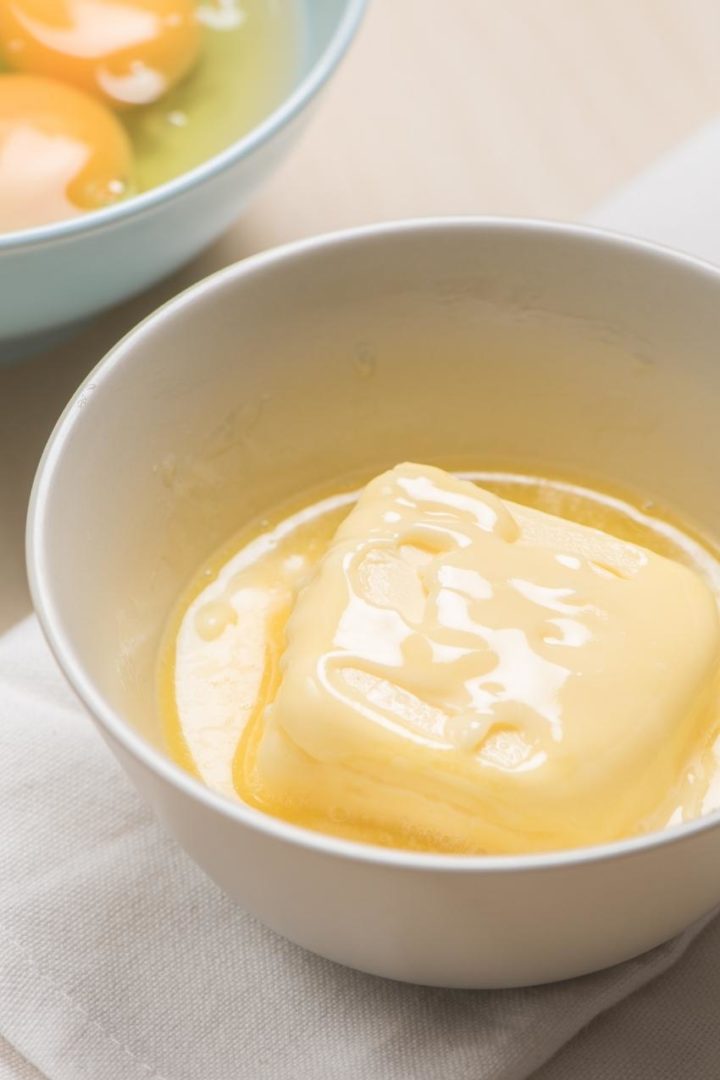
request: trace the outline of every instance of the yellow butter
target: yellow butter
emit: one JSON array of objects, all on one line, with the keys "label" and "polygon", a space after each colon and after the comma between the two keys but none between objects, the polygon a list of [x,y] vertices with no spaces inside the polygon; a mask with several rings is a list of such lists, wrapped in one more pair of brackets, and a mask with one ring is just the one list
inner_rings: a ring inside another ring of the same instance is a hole
[{"label": "yellow butter", "polygon": [[601,842],[664,824],[678,804],[690,815],[701,811],[703,770],[688,784],[688,762],[715,732],[720,634],[715,596],[697,574],[678,563],[595,530],[502,499],[436,468],[404,464],[368,484],[295,600],[292,587],[284,595],[290,620],[266,621],[265,651],[254,684],[258,699],[246,708],[232,776],[240,797],[267,812],[317,829],[379,843],[441,851],[506,853],[537,851]]}]

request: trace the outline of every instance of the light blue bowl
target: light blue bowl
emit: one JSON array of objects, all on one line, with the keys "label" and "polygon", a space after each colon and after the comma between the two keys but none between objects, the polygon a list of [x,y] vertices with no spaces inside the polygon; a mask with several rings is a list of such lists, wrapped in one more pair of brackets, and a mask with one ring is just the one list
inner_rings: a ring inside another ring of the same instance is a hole
[{"label": "light blue bowl", "polygon": [[72,220],[0,236],[0,361],[24,356],[71,332],[75,324],[151,285],[199,252],[227,228],[251,196],[285,156],[307,119],[310,104],[338,65],[358,26],[367,0],[308,0],[304,3],[305,45],[295,86],[281,105],[253,130],[219,154],[172,181],[115,206]]}]

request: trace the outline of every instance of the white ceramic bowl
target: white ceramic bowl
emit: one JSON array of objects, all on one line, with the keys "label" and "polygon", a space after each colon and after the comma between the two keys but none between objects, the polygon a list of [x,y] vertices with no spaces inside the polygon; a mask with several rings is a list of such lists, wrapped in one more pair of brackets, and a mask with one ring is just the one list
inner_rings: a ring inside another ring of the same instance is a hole
[{"label": "white ceramic bowl", "polygon": [[305,0],[301,3],[304,41],[295,79],[284,100],[266,119],[219,154],[169,182],[106,209],[71,220],[0,235],[0,363],[41,349],[102,309],[144,289],[191,258],[223,232],[284,157],[303,129],[311,103],[333,72],[354,36],[367,0]]},{"label": "white ceramic bowl", "polygon": [[34,488],[29,524],[29,567],[35,603],[49,643],[110,747],[170,832],[221,887],[278,932],[318,953],[357,968],[403,980],[453,987],[506,986],[560,979],[616,963],[667,939],[720,901],[720,828],[717,815],[646,837],[578,851],[522,857],[454,857],[378,849],[320,835],[278,821],[212,793],[168,760],[162,749],[154,706],[153,672],[159,632],[180,588],[212,550],[252,515],[305,485],[411,458],[449,465],[509,466],[618,483],[676,508],[683,516],[720,536],[720,507],[715,472],[719,457],[720,271],[669,251],[588,229],[519,221],[441,220],[371,228],[305,242],[258,256],[222,271],[173,300],[126,337],[91,374],[65,411],[46,450]]}]

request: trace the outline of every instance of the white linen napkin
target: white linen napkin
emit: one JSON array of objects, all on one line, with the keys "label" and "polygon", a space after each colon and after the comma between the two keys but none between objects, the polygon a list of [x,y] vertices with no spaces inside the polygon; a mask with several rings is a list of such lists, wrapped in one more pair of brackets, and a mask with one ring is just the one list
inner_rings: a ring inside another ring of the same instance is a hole
[{"label": "white linen napkin", "polygon": [[[0,1034],[27,1065],[52,1080],[479,1080],[519,1080],[528,1076],[586,1024],[675,963],[702,928],[698,925],[645,956],[605,972],[553,986],[494,992],[448,991],[408,986],[361,974],[316,957],[276,936],[226,898],[192,863],[158,825],[116,765],[56,667],[33,617],[0,639]],[[36,1076],[8,1063],[6,1080]]]},{"label": "white linen napkin", "polygon": [[720,117],[706,125],[677,147],[660,158],[645,171],[600,205],[588,216],[588,223],[630,233],[636,236],[673,247],[716,263],[720,263]]}]

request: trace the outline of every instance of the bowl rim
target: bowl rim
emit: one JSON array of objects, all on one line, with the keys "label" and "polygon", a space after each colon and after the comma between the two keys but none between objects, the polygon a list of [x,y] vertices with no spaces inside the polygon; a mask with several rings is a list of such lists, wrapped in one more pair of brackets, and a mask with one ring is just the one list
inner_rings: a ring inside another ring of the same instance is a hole
[{"label": "bowl rim", "polygon": [[283,263],[364,240],[391,239],[408,233],[427,236],[446,231],[502,232],[567,239],[647,256],[708,277],[720,291],[720,266],[661,244],[641,239],[607,228],[532,218],[489,216],[449,216],[410,219],[361,226],[294,241],[262,252],[222,268],[177,294],[141,321],[111,348],[81,383],[59,417],[42,454],[31,491],[26,530],[26,558],[31,597],[43,634],[64,676],[105,735],[156,776],[188,797],[240,825],[317,853],[408,871],[466,873],[539,872],[627,858],[688,839],[720,825],[720,810],[660,830],[607,843],[539,853],[496,855],[447,854],[394,849],[333,836],[277,819],[215,792],[154,746],[105,701],[65,637],[60,614],[53,601],[53,591],[45,555],[48,538],[46,518],[48,494],[78,414],[89,404],[93,390],[116,371],[150,332],[226,284]]},{"label": "bowl rim", "polygon": [[303,78],[296,82],[290,91],[274,109],[240,138],[194,167],[159,185],[106,208],[88,212],[78,217],[0,234],[0,255],[20,249],[24,250],[55,241],[60,241],[117,223],[149,210],[163,202],[180,196],[197,184],[201,184],[228,169],[260,147],[290,123],[310,102],[329,79],[348,49],[359,27],[369,0],[343,0],[344,7],[332,36]]}]

